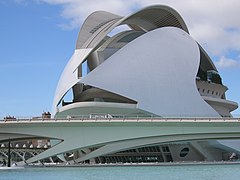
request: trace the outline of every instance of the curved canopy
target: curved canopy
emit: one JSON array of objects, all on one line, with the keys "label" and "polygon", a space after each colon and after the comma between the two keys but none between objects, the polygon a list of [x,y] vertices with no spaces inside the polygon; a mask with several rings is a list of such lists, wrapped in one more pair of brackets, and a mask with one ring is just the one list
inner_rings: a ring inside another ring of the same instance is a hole
[{"label": "curved canopy", "polygon": [[117,20],[122,18],[122,17],[108,12],[102,11],[97,11],[88,16],[88,17],[83,24],[81,29],[78,35],[76,46],[76,49],[80,49],[85,42],[100,28],[106,24],[112,21],[117,19]]},{"label": "curved canopy", "polygon": [[132,24],[137,26],[144,30],[149,31],[156,29],[156,28],[172,26],[170,27],[177,27],[189,33],[186,25],[179,13],[172,8],[162,5],[156,5],[154,6],[147,7],[123,19],[122,23],[120,24],[127,24],[131,26]]},{"label": "curved canopy", "polygon": [[[184,30],[188,33],[187,27],[181,16],[173,9],[167,6],[161,5],[157,5],[155,6],[151,6],[143,9],[129,16],[121,18],[120,16],[110,13],[102,11],[98,11],[90,15],[84,23],[82,28],[79,34],[77,42],[77,48],[93,48],[97,46],[107,35],[110,32],[116,27],[125,24],[132,28],[132,29],[137,30],[150,31],[159,28],[168,26],[177,27]],[[85,42],[82,41],[85,40]]]}]

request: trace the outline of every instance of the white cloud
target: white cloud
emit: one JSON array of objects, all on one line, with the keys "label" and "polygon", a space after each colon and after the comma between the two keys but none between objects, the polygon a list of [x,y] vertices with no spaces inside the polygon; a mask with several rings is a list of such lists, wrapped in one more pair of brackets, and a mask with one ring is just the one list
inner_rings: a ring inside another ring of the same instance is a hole
[{"label": "white cloud", "polygon": [[240,62],[234,59],[227,58],[223,56],[219,59],[220,60],[214,63],[216,64],[218,68],[223,68],[221,69],[226,68],[236,68],[240,67]]},{"label": "white cloud", "polygon": [[87,16],[93,12],[99,10],[103,10],[124,16],[144,7],[155,4],[169,5],[178,11],[181,15],[189,28],[191,34],[206,50],[211,56],[219,56],[217,57],[225,56],[229,50],[240,51],[240,23],[239,19],[240,13],[239,9],[240,5],[240,0],[203,0],[199,1],[195,0],[124,0],[106,0],[102,1],[92,0],[35,0],[35,1],[47,3],[53,5],[60,5],[63,9],[61,13],[62,17],[68,20],[68,24],[61,24],[60,26],[65,29],[70,29],[79,28]]}]

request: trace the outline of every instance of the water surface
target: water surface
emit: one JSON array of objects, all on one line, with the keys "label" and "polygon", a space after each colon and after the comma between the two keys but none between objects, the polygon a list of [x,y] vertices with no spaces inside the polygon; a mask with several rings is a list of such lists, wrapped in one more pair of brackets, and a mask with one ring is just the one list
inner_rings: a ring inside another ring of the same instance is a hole
[{"label": "water surface", "polygon": [[163,179],[172,180],[212,180],[236,180],[240,179],[240,165],[238,164],[231,165],[190,165],[168,166],[121,166],[99,167],[53,167],[31,168],[20,169],[10,170],[0,170],[0,180],[15,180],[19,179],[24,180],[64,180],[90,180],[94,179],[99,180],[124,180],[128,179],[135,180],[159,180]]}]

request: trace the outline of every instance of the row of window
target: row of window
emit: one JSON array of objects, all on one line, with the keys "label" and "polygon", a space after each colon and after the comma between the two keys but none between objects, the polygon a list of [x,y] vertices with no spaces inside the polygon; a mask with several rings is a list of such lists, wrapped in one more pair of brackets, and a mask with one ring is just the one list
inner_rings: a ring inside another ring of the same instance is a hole
[{"label": "row of window", "polygon": [[[95,157],[95,161],[98,165],[98,163],[135,163],[152,162],[164,162],[164,160],[161,154],[157,155],[153,155],[141,156],[103,156],[96,158]],[[168,162],[172,161],[172,157],[169,155],[167,156],[166,157],[166,161]]]},{"label": "row of window", "polygon": [[202,89],[198,88],[198,90],[199,92],[204,94],[206,92],[208,94],[214,95],[215,94],[215,95],[220,97],[221,95],[221,93],[216,91],[217,92],[212,91],[214,90],[210,91],[209,89],[205,91],[205,89]]}]

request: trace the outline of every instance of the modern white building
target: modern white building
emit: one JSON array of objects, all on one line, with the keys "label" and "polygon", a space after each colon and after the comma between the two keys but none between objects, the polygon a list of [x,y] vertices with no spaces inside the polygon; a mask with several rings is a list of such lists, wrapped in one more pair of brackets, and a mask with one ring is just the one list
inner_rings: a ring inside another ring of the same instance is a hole
[{"label": "modern white building", "polygon": [[[231,112],[238,107],[237,103],[226,99],[225,93],[228,89],[222,82],[221,76],[210,58],[198,42],[191,36],[183,19],[175,10],[167,6],[158,5],[145,8],[126,17],[122,17],[108,12],[98,11],[91,14],[84,22],[78,36],[75,50],[64,70],[58,84],[53,104],[55,118],[74,118],[78,117],[95,118],[110,118],[114,120],[118,118],[157,117],[231,117]],[[90,161],[94,163],[119,162],[153,162],[219,160],[227,160],[233,152],[238,154],[237,141],[219,141],[214,140],[173,142],[165,144],[157,143],[131,148],[112,152],[108,154],[103,154],[97,157],[91,156]],[[98,149],[98,145],[75,151],[72,158],[78,159]],[[73,99],[68,100],[70,94]]]}]

